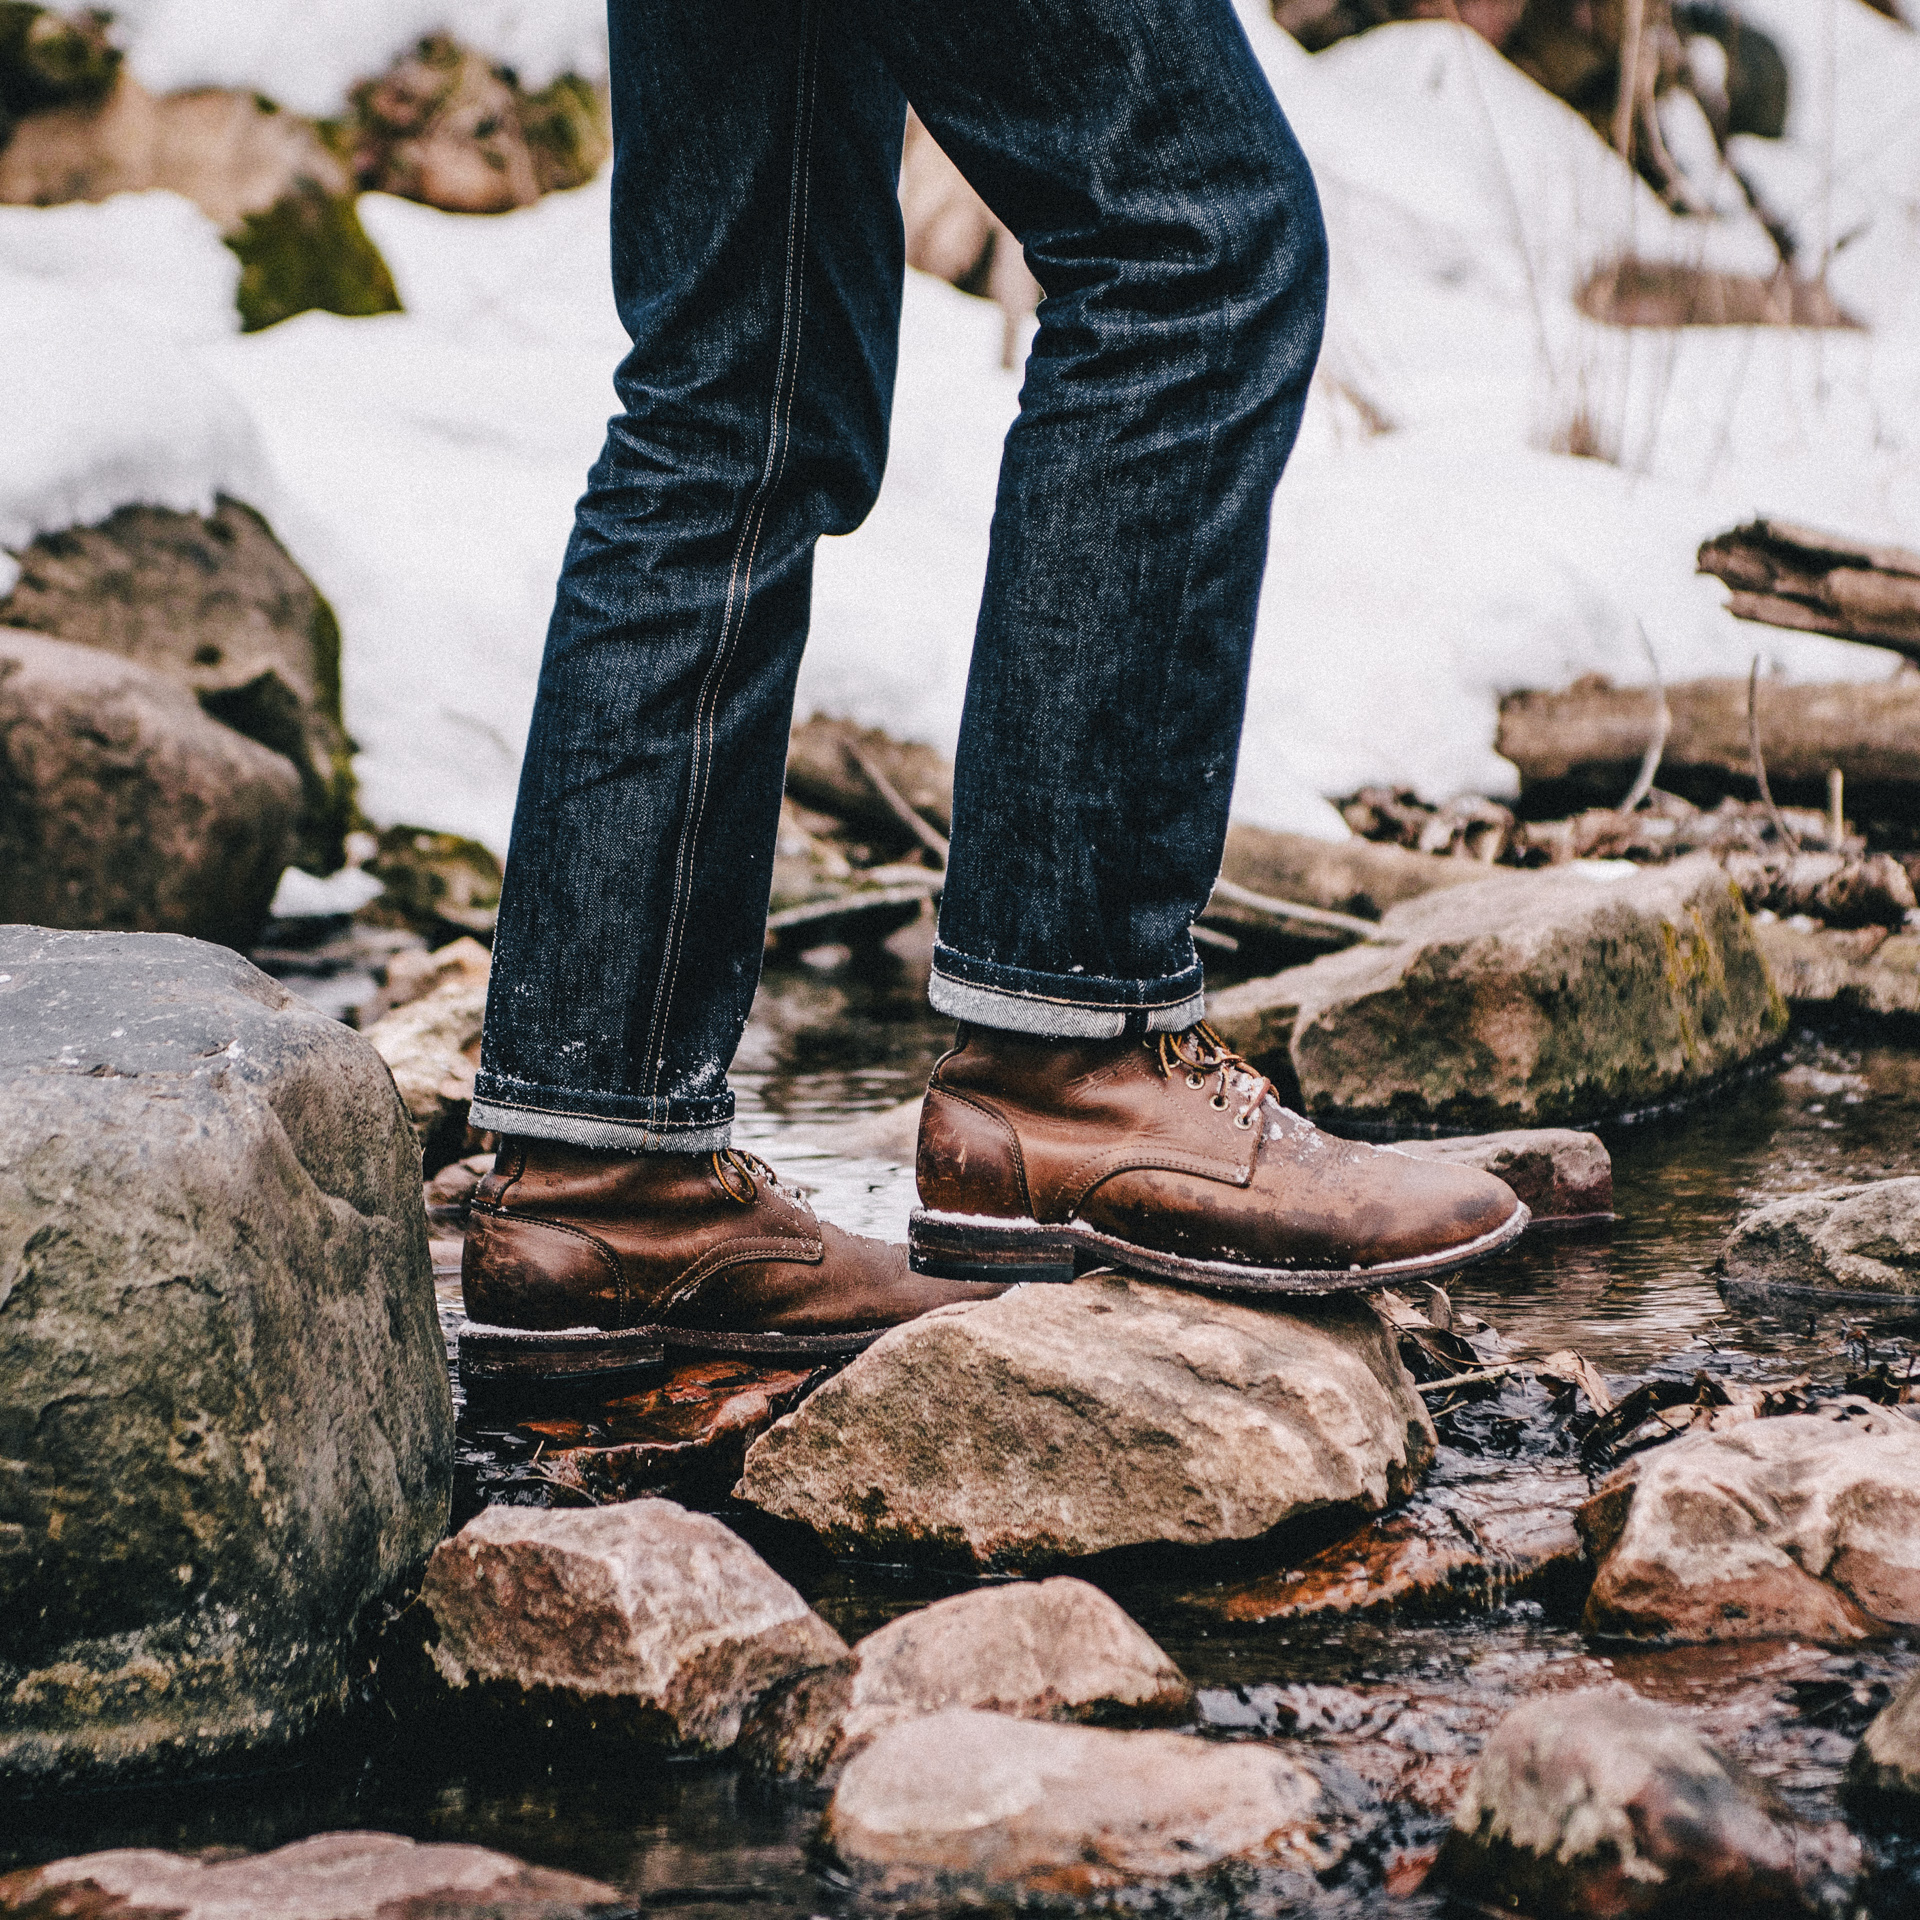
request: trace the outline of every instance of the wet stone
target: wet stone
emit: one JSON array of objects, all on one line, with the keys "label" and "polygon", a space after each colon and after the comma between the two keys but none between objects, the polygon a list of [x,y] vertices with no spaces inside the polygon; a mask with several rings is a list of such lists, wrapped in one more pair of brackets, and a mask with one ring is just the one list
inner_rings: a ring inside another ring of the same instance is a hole
[{"label": "wet stone", "polygon": [[581,1920],[631,1909],[614,1888],[577,1875],[534,1866],[477,1846],[420,1843],[380,1831],[327,1833],[255,1856],[213,1862],[151,1849],[125,1849],[91,1854],[0,1877],[0,1912],[45,1920],[292,1920],[402,1920],[431,1913],[433,1920]]},{"label": "wet stone", "polygon": [[1511,1129],[1489,1134],[1397,1141],[1397,1150],[1419,1157],[1439,1159],[1478,1168],[1504,1181],[1529,1208],[1536,1225],[1596,1222],[1613,1218],[1612,1162],[1604,1143],[1592,1133],[1563,1128]]},{"label": "wet stone", "polygon": [[1722,1252],[1723,1290],[1732,1298],[1818,1299],[1822,1294],[1920,1297],[1920,1176],[1825,1189],[1772,1202],[1741,1219],[1728,1237]]},{"label": "wet stone", "polygon": [[1129,1890],[1203,1881],[1215,1887],[1224,1871],[1277,1873],[1298,1898],[1335,1856],[1320,1834],[1323,1793],[1313,1774],[1277,1749],[1256,1744],[1221,1744],[1167,1732],[1118,1732],[952,1710],[887,1728],[846,1768],[827,1813],[823,1837],[860,1892],[887,1899],[965,1903],[1082,1901]]},{"label": "wet stone", "polygon": [[1851,1759],[1848,1778],[1851,1787],[1897,1798],[1912,1804],[1920,1794],[1920,1674],[1915,1674],[1867,1727]]}]

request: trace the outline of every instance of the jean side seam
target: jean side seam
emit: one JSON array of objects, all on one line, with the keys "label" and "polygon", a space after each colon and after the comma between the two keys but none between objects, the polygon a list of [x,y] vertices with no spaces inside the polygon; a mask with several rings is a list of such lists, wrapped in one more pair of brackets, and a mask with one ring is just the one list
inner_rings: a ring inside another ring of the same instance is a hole
[{"label": "jean side seam", "polygon": [[688,816],[676,857],[675,890],[660,978],[649,1022],[646,1052],[649,1057],[648,1097],[656,1099],[665,1051],[665,1025],[677,984],[691,878],[711,775],[711,762],[720,686],[746,619],[754,559],[774,493],[783,475],[790,434],[792,400],[797,387],[803,313],[807,187],[817,75],[817,14],[808,0],[803,0],[800,40],[800,71],[796,81],[796,123],[781,327],[766,469],[744,516],[731,567],[720,637],[696,705]]}]

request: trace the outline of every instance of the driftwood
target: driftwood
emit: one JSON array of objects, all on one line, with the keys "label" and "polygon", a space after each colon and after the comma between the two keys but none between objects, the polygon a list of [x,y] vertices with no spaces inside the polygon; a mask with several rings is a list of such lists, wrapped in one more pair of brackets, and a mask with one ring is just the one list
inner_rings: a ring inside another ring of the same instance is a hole
[{"label": "driftwood", "polygon": [[1779,521],[1759,519],[1706,542],[1698,552],[1698,571],[1716,576],[1733,589],[1728,611],[1743,619],[1878,645],[1920,660],[1920,554],[1901,547],[1873,545]]},{"label": "driftwood", "polygon": [[951,826],[953,769],[951,763],[931,747],[896,740],[879,729],[861,730],[849,721],[815,717],[794,728],[790,741],[786,790],[798,802],[895,843],[903,839],[903,821],[893,805],[872,782],[869,769],[877,769],[901,801],[945,835]]},{"label": "driftwood", "polygon": [[[1781,800],[1820,808],[1828,797],[1830,771],[1842,771],[1850,810],[1860,818],[1911,817],[1920,812],[1920,678],[1801,686],[1760,681],[1754,692],[1757,729],[1771,786]],[[1518,768],[1528,814],[1572,812],[1593,801],[1612,802],[1628,790],[1643,757],[1657,708],[1648,689],[1618,687],[1591,675],[1561,693],[1514,693],[1501,702],[1496,748]],[[1666,689],[1670,726],[1661,763],[1660,787],[1702,804],[1755,791],[1745,680],[1717,679],[1684,683]]]}]

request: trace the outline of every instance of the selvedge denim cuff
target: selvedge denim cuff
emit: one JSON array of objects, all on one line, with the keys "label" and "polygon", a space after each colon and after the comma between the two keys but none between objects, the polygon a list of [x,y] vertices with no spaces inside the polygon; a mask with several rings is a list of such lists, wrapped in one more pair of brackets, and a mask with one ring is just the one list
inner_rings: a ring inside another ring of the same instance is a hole
[{"label": "selvedge denim cuff", "polygon": [[984,962],[937,943],[928,999],[936,1011],[972,1024],[1053,1039],[1116,1039],[1143,1018],[1146,1031],[1182,1031],[1204,1017],[1204,977],[1199,962],[1177,974],[1144,983],[1077,974],[1046,974]]},{"label": "selvedge denim cuff", "polygon": [[730,1091],[721,1099],[684,1102],[667,1099],[645,1101],[501,1081],[499,1075],[479,1074],[469,1116],[470,1125],[481,1130],[558,1141],[585,1148],[635,1152],[704,1152],[721,1150],[730,1144],[735,1101]]}]

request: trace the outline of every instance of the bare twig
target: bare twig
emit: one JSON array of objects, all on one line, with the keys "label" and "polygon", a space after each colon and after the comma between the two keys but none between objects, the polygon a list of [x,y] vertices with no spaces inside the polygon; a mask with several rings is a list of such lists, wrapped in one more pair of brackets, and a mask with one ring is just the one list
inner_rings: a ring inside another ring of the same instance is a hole
[{"label": "bare twig", "polygon": [[1747,707],[1749,744],[1752,769],[1760,798],[1776,831],[1792,856],[1797,857],[1801,850],[1800,844],[1777,807],[1771,794],[1761,750],[1757,712],[1757,682],[1761,656],[1755,654],[1749,676]]},{"label": "bare twig", "polygon": [[1845,835],[1844,800],[1844,771],[1837,766],[1830,769],[1828,776],[1829,816],[1828,837],[1830,847],[1837,851],[1841,850]]},{"label": "bare twig", "polygon": [[1528,1370],[1524,1364],[1516,1362],[1456,1375],[1436,1381],[1418,1384],[1416,1390],[1423,1395],[1432,1395],[1467,1386],[1490,1382]]},{"label": "bare twig", "polygon": [[846,754],[885,804],[928,850],[936,856],[944,868],[949,856],[949,842],[924,820],[896,789],[874,759],[858,744],[850,740],[844,743]]},{"label": "bare twig", "polygon": [[1216,881],[1213,893],[1227,902],[1274,919],[1294,921],[1350,934],[1364,942],[1387,945],[1405,944],[1400,937],[1386,933],[1377,923],[1355,916],[1269,897],[1221,878]]},{"label": "bare twig", "polygon": [[1636,624],[1652,675],[1657,705],[1653,730],[1636,777],[1619,811],[1630,814],[1640,805],[1652,788],[1671,728],[1671,715],[1656,656],[1643,624],[1636,616]]}]

